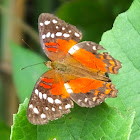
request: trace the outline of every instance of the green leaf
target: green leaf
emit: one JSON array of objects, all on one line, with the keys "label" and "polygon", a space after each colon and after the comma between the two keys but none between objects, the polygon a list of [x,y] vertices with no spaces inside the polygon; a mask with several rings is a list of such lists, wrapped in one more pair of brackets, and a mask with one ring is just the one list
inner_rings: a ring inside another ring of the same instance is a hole
[{"label": "green leaf", "polygon": [[101,139],[108,140],[128,140],[131,132],[131,128],[135,114],[132,110],[125,114],[126,115],[121,115],[118,111],[117,109],[108,106],[104,103],[101,105],[91,109],[87,108],[82,108],[76,105],[75,106],[71,111],[72,111],[70,114],[66,115],[60,119],[53,121],[52,121],[45,125],[33,125],[28,122],[26,115],[28,100],[27,98],[24,103],[20,105],[18,113],[14,116],[14,123],[12,127],[11,138],[11,140],[18,140],[16,139],[25,140],[44,140],[44,139],[48,140],[52,140],[56,137],[56,140],[90,140],[88,139],[97,140]]},{"label": "green leaf", "polygon": [[22,68],[26,66],[27,66],[43,62],[45,61],[38,55],[34,52],[32,52],[26,49],[24,49],[20,46],[13,43],[11,43],[10,46],[11,46],[12,54],[12,58],[13,72],[13,76],[16,87],[18,92],[18,97],[22,103],[27,96],[29,98],[31,94],[35,84],[37,80],[42,74],[48,70],[48,69],[43,63],[38,65],[33,66],[22,70],[20,69]]},{"label": "green leaf", "polygon": [[131,108],[135,109],[136,113],[136,115],[132,129],[133,129],[131,136],[132,140],[136,139],[140,139],[140,87],[140,56],[140,21],[139,23],[140,17],[140,0],[135,0],[128,11],[118,16],[115,21],[113,28],[109,31],[105,33],[104,34],[100,43],[104,46],[111,55],[122,62],[122,69],[121,69],[119,74],[115,76],[111,75],[111,78],[113,82],[116,86],[119,92],[118,94],[118,98],[116,98],[112,103],[112,100],[108,99],[107,102],[108,104],[119,108],[120,111],[128,110]]},{"label": "green leaf", "polygon": [[6,122],[0,121],[0,140],[9,140],[10,132],[10,127],[9,127],[4,123]]}]

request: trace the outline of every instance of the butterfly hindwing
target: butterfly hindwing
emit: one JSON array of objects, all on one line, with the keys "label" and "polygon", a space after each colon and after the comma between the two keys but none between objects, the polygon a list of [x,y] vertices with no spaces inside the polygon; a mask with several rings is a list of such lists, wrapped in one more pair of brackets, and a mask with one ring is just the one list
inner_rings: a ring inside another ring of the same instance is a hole
[{"label": "butterfly hindwing", "polygon": [[102,103],[107,97],[113,98],[117,97],[117,91],[114,86],[111,82],[106,82],[93,79],[85,78],[78,78],[74,79],[69,81],[70,82],[65,83],[65,87],[67,90],[67,91],[74,102],[76,102],[79,106],[84,107],[93,107]]},{"label": "butterfly hindwing", "polygon": [[49,122],[49,120],[54,120],[59,118],[62,117],[63,114],[66,114],[70,112],[70,108],[73,108],[73,102],[69,96],[64,86],[64,83],[60,76],[53,70],[52,70],[45,73],[40,77],[35,86],[32,93],[28,106],[27,113],[27,117],[29,121],[33,124],[44,124]]},{"label": "butterfly hindwing", "polygon": [[97,50],[104,50],[104,48],[102,46],[90,41],[85,41],[80,43],[79,43],[73,46],[68,52],[70,54],[75,58],[73,59],[75,59],[85,66],[86,66],[93,69],[97,69],[103,72],[109,72],[107,73],[117,74],[119,69],[121,68],[121,64],[120,61],[119,61],[115,59],[106,52],[101,54],[97,52],[99,51]]},{"label": "butterfly hindwing", "polygon": [[38,22],[40,38],[41,44],[44,51],[48,57],[52,60],[56,60],[60,59],[61,56],[67,54],[68,50],[74,45],[81,40],[82,36],[81,32],[74,26],[69,24],[68,24],[62,20],[55,16],[51,14],[46,13],[42,13],[39,17],[39,21]]}]

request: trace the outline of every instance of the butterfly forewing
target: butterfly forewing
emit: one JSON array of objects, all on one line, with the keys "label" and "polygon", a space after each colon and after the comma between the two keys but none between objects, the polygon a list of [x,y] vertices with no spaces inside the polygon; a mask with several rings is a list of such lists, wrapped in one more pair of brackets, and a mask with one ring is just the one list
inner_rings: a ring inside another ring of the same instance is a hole
[{"label": "butterfly forewing", "polygon": [[[64,90],[63,87],[64,84],[62,80],[58,74],[53,70],[51,70],[42,75],[37,82],[33,90],[33,92],[30,99],[27,112],[27,117],[29,121],[33,124],[44,124],[49,122],[49,120],[54,120],[59,118],[62,117],[63,114],[66,114],[70,112],[70,108],[74,107],[73,106],[73,102],[70,97],[67,97],[70,95],[66,95]],[[56,78],[57,76],[57,80]],[[62,87],[59,87],[60,86]]]},{"label": "butterfly forewing", "polygon": [[63,55],[61,54],[64,53],[66,54],[70,47],[71,47],[75,44],[81,40],[82,36],[81,32],[74,26],[68,24],[62,20],[51,14],[45,13],[44,13],[40,15],[39,18],[38,24],[39,28],[40,39],[42,47],[47,56],[52,60],[56,60],[58,58],[56,57],[59,53],[59,55]]}]

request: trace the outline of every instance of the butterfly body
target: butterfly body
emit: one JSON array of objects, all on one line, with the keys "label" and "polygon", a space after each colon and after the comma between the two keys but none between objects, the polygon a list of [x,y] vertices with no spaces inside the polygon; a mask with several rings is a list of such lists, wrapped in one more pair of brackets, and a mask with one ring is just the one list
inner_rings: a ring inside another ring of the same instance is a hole
[{"label": "butterfly body", "polygon": [[82,33],[74,26],[68,24],[63,21],[55,16],[47,13],[42,13],[39,18],[39,29],[41,45],[45,53],[51,61],[44,64],[51,69],[43,74],[38,80],[33,90],[33,92],[29,102],[27,113],[28,120],[33,124],[44,124],[49,122],[49,120],[54,120],[63,116],[63,114],[66,114],[70,112],[70,108],[74,107],[73,101],[77,104],[82,107],[88,107],[90,108],[100,104],[107,98],[109,97],[113,98],[117,96],[117,90],[110,80],[105,74],[108,73],[117,74],[119,69],[121,68],[121,63],[115,59],[106,52],[101,54],[97,51],[105,49],[100,45],[90,41],[86,41],[78,43],[82,37]]},{"label": "butterfly body", "polygon": [[[72,75],[76,75],[74,76],[80,77],[94,79],[104,81],[110,82],[111,81],[107,76],[106,78],[105,73],[103,73],[99,70],[94,69],[90,68],[87,67],[82,65],[72,58],[71,59],[69,58],[67,59],[72,61],[67,62],[67,60],[63,59],[63,60],[59,62],[60,61],[51,61],[47,62],[49,63],[49,67],[52,69],[53,69],[63,77],[63,74]],[[72,79],[66,79],[65,76],[63,80],[66,82]],[[48,66],[48,65],[47,63],[46,65]],[[70,57],[72,56],[67,56]]]}]

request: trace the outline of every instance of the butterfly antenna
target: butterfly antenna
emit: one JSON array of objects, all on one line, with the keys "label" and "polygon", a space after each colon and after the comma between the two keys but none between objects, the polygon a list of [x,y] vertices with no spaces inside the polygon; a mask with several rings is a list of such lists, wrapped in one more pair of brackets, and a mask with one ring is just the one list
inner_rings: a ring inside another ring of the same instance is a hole
[{"label": "butterfly antenna", "polygon": [[30,67],[44,63],[45,64],[47,63],[45,62],[42,62],[38,63],[26,66],[20,69],[21,70],[23,70],[29,67]]},{"label": "butterfly antenna", "polygon": [[31,46],[26,42],[25,41],[23,38],[22,40],[24,43],[26,45],[32,50],[35,52]]},{"label": "butterfly antenna", "polygon": [[[22,38],[23,43],[29,47],[33,52],[39,56],[41,56],[37,53],[36,52],[27,42],[23,39]],[[44,59],[43,57],[44,61],[46,60]]]}]

